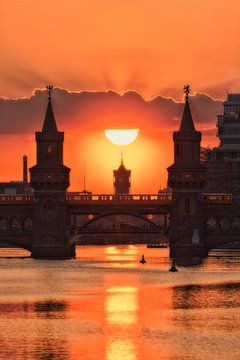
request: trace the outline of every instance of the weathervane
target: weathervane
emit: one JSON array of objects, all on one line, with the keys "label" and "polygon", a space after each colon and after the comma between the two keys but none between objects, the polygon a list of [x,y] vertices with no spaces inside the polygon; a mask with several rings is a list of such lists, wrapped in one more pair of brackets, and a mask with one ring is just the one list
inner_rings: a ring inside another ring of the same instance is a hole
[{"label": "weathervane", "polygon": [[190,90],[190,86],[189,85],[185,85],[183,89],[185,94],[185,99],[187,100],[189,97]]},{"label": "weathervane", "polygon": [[48,85],[47,87],[46,85],[46,87],[48,94],[48,100],[51,100],[51,95],[53,91],[53,86]]}]

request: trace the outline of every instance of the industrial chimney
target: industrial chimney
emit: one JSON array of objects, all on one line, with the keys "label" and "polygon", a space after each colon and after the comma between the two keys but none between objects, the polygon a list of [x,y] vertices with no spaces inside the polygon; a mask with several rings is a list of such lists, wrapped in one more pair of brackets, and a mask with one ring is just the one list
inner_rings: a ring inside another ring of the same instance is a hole
[{"label": "industrial chimney", "polygon": [[28,172],[27,161],[27,157],[25,154],[23,157],[23,182],[26,183],[28,182]]}]

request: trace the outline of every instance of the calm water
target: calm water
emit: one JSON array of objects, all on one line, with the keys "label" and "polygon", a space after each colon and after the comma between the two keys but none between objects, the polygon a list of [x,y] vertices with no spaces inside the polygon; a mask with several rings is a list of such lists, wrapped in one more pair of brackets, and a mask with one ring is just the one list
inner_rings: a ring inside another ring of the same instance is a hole
[{"label": "calm water", "polygon": [[[168,249],[146,249],[144,245],[138,246],[123,246],[77,247],[77,260],[61,261],[42,261],[19,257],[28,255],[23,250],[9,249],[0,249],[0,359],[79,360],[198,360],[240,360],[240,346],[239,342],[240,330],[240,252],[223,253],[226,257],[220,257],[221,253],[216,253],[217,257],[210,257],[199,266],[188,268],[179,268],[179,273],[169,273]],[[143,252],[148,262],[144,266],[138,263]]]}]

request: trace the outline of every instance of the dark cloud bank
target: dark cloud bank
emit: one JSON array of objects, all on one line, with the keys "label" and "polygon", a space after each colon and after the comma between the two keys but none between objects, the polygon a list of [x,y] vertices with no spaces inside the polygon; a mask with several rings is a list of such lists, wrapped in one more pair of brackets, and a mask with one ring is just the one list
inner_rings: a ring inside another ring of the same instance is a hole
[{"label": "dark cloud bank", "polygon": [[[58,124],[60,129],[65,130],[78,127],[80,130],[83,127],[92,129],[93,122],[103,127],[118,127],[122,126],[137,127],[152,127],[159,131],[171,131],[178,128],[179,122],[183,109],[183,104],[175,101],[170,98],[166,98],[159,96],[149,100],[145,100],[137,92],[131,91],[127,92],[122,95],[112,91],[102,92],[69,92],[63,89],[55,88],[53,96],[53,105]],[[0,134],[32,133],[37,130],[40,130],[46,109],[47,99],[46,91],[42,90],[36,90],[31,98],[19,99],[0,99]],[[222,102],[213,99],[209,96],[201,93],[196,93],[191,99],[191,107],[197,129],[202,129],[205,134],[209,136],[215,136],[216,131],[215,126],[217,117],[222,111]]]}]

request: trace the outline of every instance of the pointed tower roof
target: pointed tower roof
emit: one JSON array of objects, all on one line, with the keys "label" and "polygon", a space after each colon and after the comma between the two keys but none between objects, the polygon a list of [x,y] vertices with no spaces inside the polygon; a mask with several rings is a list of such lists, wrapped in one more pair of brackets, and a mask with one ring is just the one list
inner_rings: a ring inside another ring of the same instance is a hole
[{"label": "pointed tower roof", "polygon": [[123,159],[123,152],[121,152],[121,162],[119,167],[118,170],[126,171],[127,170],[124,164]]},{"label": "pointed tower roof", "polygon": [[55,119],[54,114],[52,107],[51,99],[51,95],[53,88],[52,86],[47,86],[48,94],[48,104],[46,113],[43,125],[42,132],[42,133],[49,134],[54,134],[58,132],[58,131]]},{"label": "pointed tower roof", "polygon": [[121,162],[117,170],[113,170],[114,173],[120,173],[118,172],[125,173],[129,173],[127,174],[131,173],[131,170],[128,170],[125,166],[123,160],[123,155],[121,151]]},{"label": "pointed tower roof", "polygon": [[187,84],[184,88],[184,91],[186,95],[185,98],[185,104],[182,118],[180,126],[179,131],[184,132],[195,132],[195,128],[190,108],[189,101],[189,87]]}]

